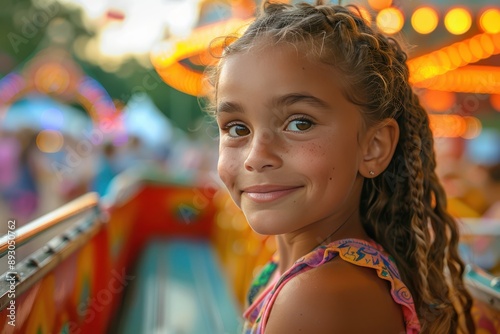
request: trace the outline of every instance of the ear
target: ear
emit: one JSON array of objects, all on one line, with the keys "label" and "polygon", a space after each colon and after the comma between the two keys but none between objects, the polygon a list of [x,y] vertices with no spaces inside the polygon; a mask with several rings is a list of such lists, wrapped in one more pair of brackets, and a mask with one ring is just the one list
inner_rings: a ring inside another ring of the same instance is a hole
[{"label": "ear", "polygon": [[360,165],[359,171],[361,175],[367,178],[372,178],[381,174],[388,166],[392,158],[398,142],[399,140],[399,126],[396,120],[392,118],[387,118],[378,124],[372,127],[366,132],[362,145],[363,159]]}]

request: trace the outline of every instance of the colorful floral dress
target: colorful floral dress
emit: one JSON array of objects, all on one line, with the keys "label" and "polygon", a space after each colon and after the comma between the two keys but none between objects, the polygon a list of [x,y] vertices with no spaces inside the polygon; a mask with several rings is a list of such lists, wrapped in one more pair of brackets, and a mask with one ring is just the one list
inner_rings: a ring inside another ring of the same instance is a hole
[{"label": "colorful floral dress", "polygon": [[342,239],[317,248],[294,263],[294,265],[281,276],[277,274],[277,258],[272,259],[263,269],[253,282],[249,292],[248,301],[250,306],[244,313],[245,322],[244,329],[244,334],[263,334],[271,310],[278,293],[285,284],[296,275],[319,266],[337,257],[355,265],[374,269],[380,278],[389,281],[391,286],[391,295],[394,301],[401,306],[406,327],[406,334],[412,334],[420,332],[420,325],[410,292],[401,279],[393,259],[384,252],[380,245],[375,243],[357,239]]}]

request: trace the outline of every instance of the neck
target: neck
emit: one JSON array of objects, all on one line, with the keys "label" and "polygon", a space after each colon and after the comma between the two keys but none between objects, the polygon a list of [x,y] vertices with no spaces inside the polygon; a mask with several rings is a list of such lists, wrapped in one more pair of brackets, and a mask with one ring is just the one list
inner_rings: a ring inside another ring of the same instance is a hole
[{"label": "neck", "polygon": [[309,253],[317,247],[323,245],[339,240],[349,238],[368,240],[370,239],[361,224],[358,211],[349,213],[342,219],[337,219],[336,225],[330,221],[320,222],[313,223],[307,227],[295,232],[276,236],[277,246],[279,257],[279,264],[278,269],[282,275],[287,270],[299,259]]}]

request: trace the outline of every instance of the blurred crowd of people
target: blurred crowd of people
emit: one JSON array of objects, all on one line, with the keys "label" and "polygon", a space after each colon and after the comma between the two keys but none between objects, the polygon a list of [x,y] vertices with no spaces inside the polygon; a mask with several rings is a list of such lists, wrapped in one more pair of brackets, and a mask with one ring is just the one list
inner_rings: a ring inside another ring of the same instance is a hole
[{"label": "blurred crowd of people", "polygon": [[70,136],[64,136],[64,146],[55,153],[43,153],[37,145],[37,131],[25,128],[18,131],[0,131],[0,219],[5,220],[15,218],[18,227],[52,210],[89,191],[95,191],[101,196],[106,195],[115,176],[124,171],[137,166],[152,165],[157,169],[164,172],[166,177],[179,178],[194,183],[199,182],[208,171],[214,170],[216,158],[216,143],[208,142],[196,134],[178,136],[169,147],[153,150],[145,145],[139,136],[129,136],[125,144],[115,145],[110,140],[95,146],[89,154],[78,155],[78,140]]},{"label": "blurred crowd of people", "polygon": [[444,138],[436,139],[435,143],[437,158],[437,172],[447,194],[448,210],[453,216],[458,217],[461,222],[462,230],[460,249],[461,256],[470,264],[474,264],[495,274],[500,275],[500,144],[500,134],[493,131],[484,131],[483,135],[474,140],[466,140],[459,138]]},{"label": "blurred crowd of people", "polygon": [[438,175],[445,189],[448,199],[448,208],[454,216],[464,218],[483,218],[500,220],[500,145],[500,134],[493,132],[495,139],[484,141],[480,137],[477,141],[484,151],[479,154],[475,142],[458,138],[436,139],[436,150],[438,163],[437,168]]}]

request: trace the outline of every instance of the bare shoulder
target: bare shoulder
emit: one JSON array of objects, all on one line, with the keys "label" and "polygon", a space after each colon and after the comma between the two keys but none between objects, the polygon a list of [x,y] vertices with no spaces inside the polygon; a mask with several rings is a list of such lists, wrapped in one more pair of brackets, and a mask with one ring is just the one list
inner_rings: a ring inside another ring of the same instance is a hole
[{"label": "bare shoulder", "polygon": [[390,294],[390,287],[388,282],[379,278],[373,269],[361,267],[348,263],[340,259],[335,259],[330,262],[319,267],[298,275],[285,284],[279,293],[271,311],[266,328],[266,334],[289,333],[393,333],[405,333],[405,328],[401,306],[394,302]]}]

